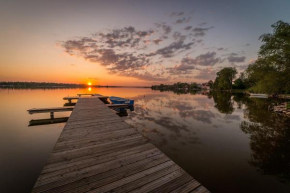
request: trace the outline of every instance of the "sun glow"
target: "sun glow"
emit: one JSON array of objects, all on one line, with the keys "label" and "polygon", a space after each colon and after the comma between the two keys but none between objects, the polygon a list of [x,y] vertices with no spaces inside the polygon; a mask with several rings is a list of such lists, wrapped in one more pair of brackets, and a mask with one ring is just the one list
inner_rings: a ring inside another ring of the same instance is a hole
[{"label": "sun glow", "polygon": [[93,89],[90,87],[89,86],[88,91],[91,91]]},{"label": "sun glow", "polygon": [[90,82],[88,82],[88,85],[91,86],[93,84]]}]

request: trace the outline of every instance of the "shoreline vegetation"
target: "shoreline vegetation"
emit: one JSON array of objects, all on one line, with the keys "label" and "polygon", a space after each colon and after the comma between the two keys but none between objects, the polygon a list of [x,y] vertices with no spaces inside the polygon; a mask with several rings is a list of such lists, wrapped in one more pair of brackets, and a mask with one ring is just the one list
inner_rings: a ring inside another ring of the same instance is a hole
[{"label": "shoreline vegetation", "polygon": [[52,89],[79,88],[86,88],[90,87],[103,88],[103,87],[110,88],[151,88],[148,86],[113,86],[105,85],[107,86],[99,85],[91,85],[91,86],[84,84],[80,84],[62,83],[42,82],[6,82],[2,81],[4,82],[0,82],[0,88],[23,89],[27,88],[32,89]]},{"label": "shoreline vegetation", "polygon": [[242,72],[238,78],[236,78],[237,72],[236,67],[230,67],[224,68],[218,72],[215,80],[213,85],[213,89],[220,90],[245,89],[247,92],[252,93],[267,94],[276,97],[280,95],[290,94],[290,28],[290,24],[282,21],[278,21],[271,26],[273,29],[273,33],[263,34],[259,39],[263,42],[258,53],[258,58],[252,63]]},{"label": "shoreline vegetation", "polygon": [[150,88],[157,90],[177,90],[182,89],[195,90],[193,89],[202,90],[206,84],[207,89],[221,91],[243,90],[245,94],[253,93],[266,94],[269,96],[277,98],[290,98],[290,32],[290,23],[279,21],[270,26],[274,29],[272,33],[264,34],[258,38],[263,42],[258,53],[258,58],[253,62],[237,77],[238,72],[236,67],[225,67],[216,73],[216,77],[214,81],[211,80],[206,83],[201,84],[193,83],[189,84],[187,83],[176,83],[173,85],[154,85]]}]

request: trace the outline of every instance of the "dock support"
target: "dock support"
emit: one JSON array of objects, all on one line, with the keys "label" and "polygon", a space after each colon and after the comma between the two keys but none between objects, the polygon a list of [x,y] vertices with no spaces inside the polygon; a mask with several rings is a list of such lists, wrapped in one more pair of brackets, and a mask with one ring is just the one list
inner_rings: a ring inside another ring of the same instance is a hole
[{"label": "dock support", "polygon": [[50,118],[53,119],[54,119],[54,112],[50,112]]}]

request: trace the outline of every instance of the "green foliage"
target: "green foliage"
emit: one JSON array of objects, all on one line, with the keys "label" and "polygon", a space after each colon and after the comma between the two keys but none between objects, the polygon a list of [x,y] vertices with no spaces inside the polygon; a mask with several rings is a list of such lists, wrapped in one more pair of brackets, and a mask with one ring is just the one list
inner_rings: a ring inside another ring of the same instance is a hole
[{"label": "green foliage", "polygon": [[211,80],[209,81],[208,82],[208,86],[209,84],[210,89],[213,89],[214,82]]},{"label": "green foliage", "polygon": [[239,78],[235,80],[233,86],[232,85],[233,89],[245,89],[246,87],[246,86],[244,82],[241,78]]},{"label": "green foliage", "polygon": [[219,90],[231,90],[232,88],[232,82],[235,77],[237,73],[237,70],[235,68],[227,67],[225,69],[224,67],[221,71],[217,72],[217,76],[213,85],[213,88]]},{"label": "green foliage", "polygon": [[278,21],[278,22],[272,25],[273,33],[265,34],[260,37],[263,44],[260,48],[259,55],[257,61],[253,64],[249,66],[245,73],[247,80],[248,85],[247,86],[251,87],[249,91],[260,93],[278,94],[279,93],[290,93],[290,24],[282,21]]}]

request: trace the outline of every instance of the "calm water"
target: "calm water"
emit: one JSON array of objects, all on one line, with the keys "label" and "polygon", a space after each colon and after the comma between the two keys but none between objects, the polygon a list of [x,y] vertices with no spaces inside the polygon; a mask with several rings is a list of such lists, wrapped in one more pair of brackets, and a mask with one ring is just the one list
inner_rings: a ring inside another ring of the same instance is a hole
[{"label": "calm water", "polygon": [[[172,92],[162,92],[145,89],[104,88],[98,89],[93,88],[91,91],[84,89],[40,90],[0,90],[0,192],[29,192],[38,176],[64,126],[65,123],[41,126],[28,126],[30,119],[43,119],[48,118],[49,114],[41,114],[29,115],[26,110],[35,107],[56,107],[64,105],[63,97],[88,92],[128,97],[135,99],[135,111],[129,113],[129,117],[122,117],[160,149],[212,192],[290,192],[290,120],[267,112],[267,106],[271,102],[267,99],[249,99],[239,94],[220,93],[206,94],[195,93],[187,94],[176,94]],[[57,113],[56,117],[67,117],[71,113]]]}]

